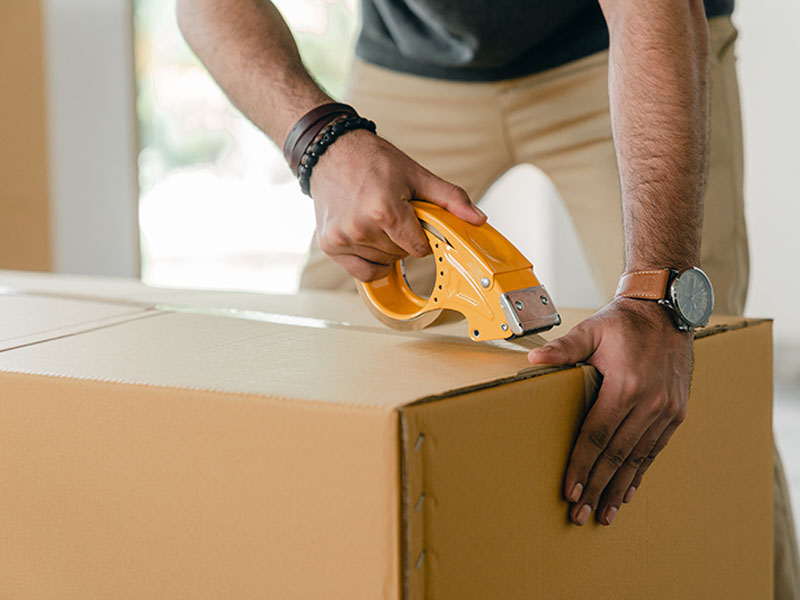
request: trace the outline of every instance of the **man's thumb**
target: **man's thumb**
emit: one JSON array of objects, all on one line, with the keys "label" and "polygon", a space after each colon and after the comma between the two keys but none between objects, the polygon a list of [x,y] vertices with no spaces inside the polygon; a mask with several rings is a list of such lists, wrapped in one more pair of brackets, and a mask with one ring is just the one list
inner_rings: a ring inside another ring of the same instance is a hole
[{"label": "man's thumb", "polygon": [[585,361],[591,356],[595,349],[590,328],[578,326],[563,336],[529,352],[528,357],[530,363],[536,365],[567,365]]}]

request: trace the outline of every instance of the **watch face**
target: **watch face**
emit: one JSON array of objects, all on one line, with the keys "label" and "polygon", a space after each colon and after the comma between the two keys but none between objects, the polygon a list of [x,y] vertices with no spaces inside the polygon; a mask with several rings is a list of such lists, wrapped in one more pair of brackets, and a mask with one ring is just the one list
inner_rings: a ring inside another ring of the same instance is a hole
[{"label": "watch face", "polygon": [[706,325],[713,309],[714,303],[714,297],[711,282],[705,273],[697,268],[691,268],[679,274],[672,284],[671,289],[672,299],[681,318],[691,327],[698,327]]}]

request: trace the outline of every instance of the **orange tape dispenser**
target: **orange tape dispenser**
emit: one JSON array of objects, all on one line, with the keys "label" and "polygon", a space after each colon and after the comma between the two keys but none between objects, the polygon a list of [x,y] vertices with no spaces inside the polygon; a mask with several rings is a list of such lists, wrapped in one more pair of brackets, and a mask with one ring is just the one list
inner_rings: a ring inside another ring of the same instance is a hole
[{"label": "orange tape dispenser", "polygon": [[391,328],[401,330],[420,330],[435,321],[444,309],[463,314],[468,323],[470,337],[475,341],[510,339],[548,330],[561,323],[561,319],[548,293],[535,276],[531,264],[516,247],[488,223],[478,226],[471,225],[438,206],[428,202],[411,201],[431,246],[436,267],[436,279],[430,297],[424,299],[412,290],[405,276],[403,262],[398,261],[388,276],[368,283],[359,283],[359,292],[367,307],[377,319]]}]

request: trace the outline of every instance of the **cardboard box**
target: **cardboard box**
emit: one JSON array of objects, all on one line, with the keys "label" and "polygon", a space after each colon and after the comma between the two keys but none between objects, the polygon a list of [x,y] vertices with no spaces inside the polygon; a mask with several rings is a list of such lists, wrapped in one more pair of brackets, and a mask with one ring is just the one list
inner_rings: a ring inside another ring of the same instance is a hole
[{"label": "cardboard box", "polygon": [[[154,290],[137,283],[0,273],[0,598],[337,598],[356,599],[769,598],[772,592],[771,322],[720,317],[696,340],[694,377],[687,420],[648,473],[632,504],[624,506],[612,527],[570,525],[561,492],[563,472],[573,439],[596,389],[597,377],[590,367],[556,369],[530,368],[525,356],[528,345],[471,343],[461,322],[412,333],[391,332],[372,320],[355,296],[332,294],[277,296]],[[561,334],[586,313],[564,310]]]}]

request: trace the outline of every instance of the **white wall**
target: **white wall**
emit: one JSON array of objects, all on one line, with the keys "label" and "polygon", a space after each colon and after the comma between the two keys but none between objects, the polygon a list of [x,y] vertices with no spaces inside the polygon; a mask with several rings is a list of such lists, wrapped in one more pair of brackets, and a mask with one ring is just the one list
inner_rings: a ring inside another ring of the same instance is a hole
[{"label": "white wall", "polygon": [[48,92],[48,121],[54,265],[56,272],[139,277],[138,225],[138,192],[136,168],[137,146],[133,65],[132,12],[130,0],[42,0],[46,35],[45,61]]},{"label": "white wall", "polygon": [[752,0],[739,0],[734,19],[740,31],[738,50],[745,142],[747,214],[751,247],[751,286],[746,312],[751,315],[775,317],[775,338],[778,343],[800,345],[800,283],[798,279],[800,255],[800,67],[800,37],[796,31],[800,19],[800,3],[795,0],[771,0],[767,2]]}]

